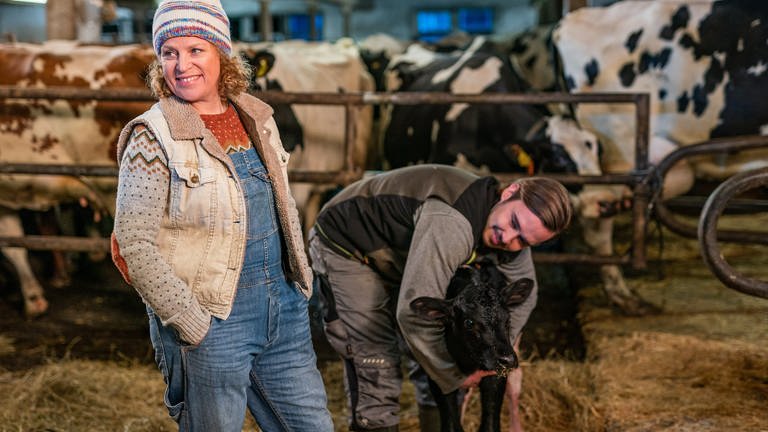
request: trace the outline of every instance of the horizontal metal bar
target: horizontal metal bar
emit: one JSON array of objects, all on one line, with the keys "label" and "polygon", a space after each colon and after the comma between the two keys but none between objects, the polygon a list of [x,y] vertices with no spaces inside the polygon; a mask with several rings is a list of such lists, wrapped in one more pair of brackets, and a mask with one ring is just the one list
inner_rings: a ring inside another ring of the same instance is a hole
[{"label": "horizontal metal bar", "polygon": [[[99,165],[30,164],[12,164],[0,163],[0,174],[32,174],[55,175],[90,176],[116,177],[118,173],[117,166]],[[361,172],[334,171],[328,172],[301,170],[289,170],[289,177],[291,181],[317,183],[332,183],[345,185],[357,180],[363,176]],[[594,176],[585,176],[561,174],[539,174],[567,184],[634,184],[642,179],[642,174],[614,174]],[[491,174],[502,182],[511,182],[527,175],[512,173],[493,173]]]},{"label": "horizontal metal bar", "polygon": [[[253,91],[252,94],[267,102],[326,105],[342,105],[346,104],[361,105],[386,104],[404,105],[411,104],[483,103],[543,104],[548,103],[635,103],[648,95],[641,93],[500,93],[460,94],[429,92],[394,92],[390,93],[372,92],[327,93],[261,91]],[[11,86],[0,86],[0,98],[39,99],[101,100],[110,101],[156,101],[147,88],[115,88],[97,89],[66,87],[26,88]]]},{"label": "horizontal metal bar", "polygon": [[30,235],[23,237],[0,237],[0,247],[22,247],[31,250],[50,250],[73,251],[110,251],[110,238],[94,238],[63,236],[48,236]]},{"label": "horizontal metal bar", "polygon": [[0,173],[5,174],[33,174],[56,175],[89,176],[109,176],[116,177],[118,174],[118,167],[109,165],[80,165],[58,164],[18,164],[0,163]]},{"label": "horizontal metal bar", "polygon": [[[4,164],[0,163],[0,174],[17,174],[50,175],[87,176],[116,177],[119,169],[115,166],[110,166],[102,165],[100,166],[52,164]],[[296,182],[319,183],[329,183],[342,185],[346,185],[357,180],[362,177],[362,171],[334,171],[326,172],[302,170],[289,170],[289,180]]]},{"label": "horizontal metal bar", "polygon": [[[92,238],[65,236],[47,236],[31,235],[23,237],[0,237],[0,247],[20,247],[32,250],[90,251],[110,251],[110,238]],[[538,253],[534,253],[533,257],[536,262],[543,263],[575,263],[598,264],[625,264],[629,262],[629,257],[609,256],[593,256],[582,254]]]},{"label": "horizontal metal bar", "polygon": [[[558,174],[540,173],[535,176],[551,178],[565,184],[585,185],[586,184],[620,184],[633,185],[643,180],[642,173],[632,174],[634,173],[622,174],[590,175],[578,175]],[[493,176],[503,183],[512,181],[529,176],[524,174],[508,173],[492,173]]]},{"label": "horizontal metal bar", "polygon": [[599,256],[583,254],[551,253],[533,253],[533,260],[537,263],[550,263],[557,264],[561,263],[584,264],[591,264],[604,265],[608,264],[625,265],[630,263],[631,261],[629,256]]}]

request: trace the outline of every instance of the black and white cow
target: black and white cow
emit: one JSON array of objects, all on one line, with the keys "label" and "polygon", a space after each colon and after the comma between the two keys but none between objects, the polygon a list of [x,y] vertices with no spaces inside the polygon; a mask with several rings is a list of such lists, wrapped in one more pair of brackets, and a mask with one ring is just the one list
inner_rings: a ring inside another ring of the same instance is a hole
[{"label": "black and white cow", "polygon": [[503,37],[495,39],[499,51],[508,58],[517,75],[523,79],[531,89],[538,91],[554,91],[558,90],[556,62],[555,58],[556,52],[551,37],[553,28],[551,24],[531,28],[517,34],[510,38]]},{"label": "black and white cow", "polygon": [[[493,263],[480,261],[477,265],[461,267],[453,277],[447,291],[446,299],[422,297],[413,300],[409,306],[424,319],[441,322],[444,326],[447,349],[461,370],[467,374],[480,370],[496,370],[498,375],[484,377],[480,383],[481,397],[481,432],[500,432],[500,414],[508,373],[518,372],[519,361],[509,334],[509,308],[524,301],[532,292],[533,280],[525,278],[510,284]],[[457,390],[450,394],[443,394],[435,382],[430,380],[430,388],[437,403],[441,419],[441,432],[462,432]],[[521,430],[517,407],[519,394],[512,394],[510,402],[510,423],[518,425],[511,430]],[[519,372],[513,379],[521,379]],[[519,381],[515,387],[519,389]]]},{"label": "black and white cow", "polygon": [[[374,83],[361,58],[358,49],[350,40],[342,39],[335,43],[294,40],[276,43],[236,44],[235,48],[253,65],[256,78],[255,83],[259,89],[278,90],[289,92],[321,92],[332,93],[374,91]],[[346,161],[345,148],[345,114],[343,106],[328,106],[305,104],[297,104],[290,106],[277,106],[276,117],[284,144],[291,154],[288,168],[322,172],[342,169]],[[291,188],[306,227],[311,226],[321,205],[321,197],[330,186],[292,182]],[[363,168],[367,162],[367,154],[372,128],[372,107],[365,106],[353,111],[356,139],[351,145],[353,149],[352,159],[355,166]]]},{"label": "black and white cow", "polygon": [[[580,128],[572,119],[549,115],[545,108],[521,104],[454,104],[417,106],[409,105],[394,105],[388,113],[383,141],[384,157],[392,168],[419,163],[440,163],[471,167],[480,172],[522,172],[530,174],[541,172],[560,172],[590,174],[599,174],[598,143],[594,135]],[[513,71],[508,61],[497,53],[496,48],[478,36],[467,49],[447,54],[438,53],[413,44],[403,55],[395,57],[390,64],[387,76],[387,89],[392,91],[447,92],[458,94],[504,93],[522,93],[528,88]]]},{"label": "black and white cow", "polygon": [[[562,18],[553,37],[562,59],[567,84],[572,92],[647,92],[651,95],[650,152],[652,164],[677,147],[705,141],[711,138],[765,133],[768,126],[768,2],[746,0],[709,1],[621,1],[605,8],[582,8]],[[601,167],[608,173],[625,172],[633,168],[634,160],[634,108],[628,105],[591,104],[577,106],[577,117],[581,124],[597,133],[604,148]],[[765,151],[752,151],[741,153],[699,158],[680,162],[669,173],[663,186],[663,197],[670,197],[686,192],[691,186],[696,176],[721,180],[741,170],[768,165]],[[617,266],[607,266],[602,269],[605,288],[616,304],[628,312],[642,313],[641,304],[632,290],[628,289]],[[612,255],[611,221],[593,221],[593,242],[599,254]],[[595,199],[604,200],[611,198],[612,191],[605,191],[605,196],[595,193]]]}]

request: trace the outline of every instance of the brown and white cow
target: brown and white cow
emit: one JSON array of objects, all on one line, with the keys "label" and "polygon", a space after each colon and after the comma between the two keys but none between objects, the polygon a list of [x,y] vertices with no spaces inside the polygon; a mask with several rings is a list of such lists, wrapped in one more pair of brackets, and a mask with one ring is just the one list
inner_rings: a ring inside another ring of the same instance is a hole
[{"label": "brown and white cow", "polygon": [[[115,141],[120,130],[128,121],[148,108],[151,102],[132,103],[76,100],[30,100],[8,99],[0,102],[0,163],[17,163],[115,165]],[[0,85],[41,88],[55,86],[95,89],[124,88],[145,88],[144,77],[147,65],[155,58],[151,47],[136,45],[114,46],[81,45],[71,41],[53,41],[42,44],[22,44],[0,45]],[[353,45],[345,42],[336,44],[320,43],[287,42],[262,46],[260,50],[271,55],[274,60],[266,76],[287,91],[323,92],[350,92],[373,89],[373,83]],[[11,175],[3,173],[0,177],[0,205],[5,209],[0,216],[0,236],[22,236],[17,214],[11,211],[22,208],[44,210],[63,202],[76,202],[83,199],[112,213],[117,178],[82,178],[67,176]],[[296,105],[287,114],[288,123],[278,123],[286,145],[294,147],[289,169],[324,171],[341,169],[344,161],[344,112],[342,107]],[[34,277],[21,277],[26,316],[32,317],[44,313],[47,307],[39,282]],[[355,119],[358,134],[356,162],[365,161],[365,147],[371,128],[370,107],[359,111]],[[313,186],[295,184],[296,201],[308,224],[315,217],[306,204]],[[26,275],[31,275],[24,250],[12,249],[10,253],[18,270]],[[238,46],[248,58],[252,47]]]},{"label": "brown and white cow", "polygon": [[[711,138],[765,133],[768,118],[768,3],[742,0],[724,1],[666,1],[622,1],[606,8],[582,8],[562,18],[555,32],[554,41],[562,58],[567,86],[571,92],[647,92],[651,95],[650,153],[652,164],[678,147],[705,141]],[[585,104],[577,107],[577,117],[583,125],[597,133],[604,147],[603,170],[609,173],[625,172],[632,169],[634,161],[634,111],[631,105]],[[723,155],[716,158],[700,158],[678,163],[667,176],[663,188],[664,199],[686,192],[694,182],[694,174],[721,180],[740,170],[768,165],[766,152],[751,151],[736,155]],[[605,289],[613,301],[628,313],[643,313],[643,303],[625,283],[617,266],[606,266],[602,270]],[[601,254],[612,255],[612,221],[593,219],[587,224],[595,229],[592,246]],[[601,192],[595,192],[593,199],[610,199],[611,191],[603,190],[608,196],[599,197]]]},{"label": "brown and white cow", "polygon": [[[106,165],[115,163],[115,144],[118,133],[126,121],[146,109],[150,104],[77,100],[7,99],[0,104],[0,163],[14,163]],[[53,41],[43,44],[13,44],[0,46],[0,85],[33,88],[43,88],[55,86],[95,89],[142,87],[144,70],[153,57],[151,48],[134,45],[112,47],[80,44],[72,41]],[[0,218],[0,236],[22,236],[21,223],[15,210],[22,208],[44,211],[61,202],[76,202],[84,198],[98,208],[109,211],[114,207],[115,178],[83,178],[71,176],[1,174],[0,179],[0,204],[3,208]],[[18,248],[2,248],[19,272],[25,312],[29,318],[46,312],[47,306],[40,284],[30,271],[25,250]]]}]

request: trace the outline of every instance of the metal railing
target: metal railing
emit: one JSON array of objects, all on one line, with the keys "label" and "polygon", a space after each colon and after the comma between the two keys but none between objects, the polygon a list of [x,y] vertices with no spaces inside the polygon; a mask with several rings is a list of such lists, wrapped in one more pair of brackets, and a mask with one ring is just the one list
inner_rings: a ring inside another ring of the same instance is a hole
[{"label": "metal railing", "polygon": [[[352,116],[353,110],[360,106],[382,104],[405,105],[462,103],[471,104],[623,103],[635,105],[635,169],[627,174],[591,176],[567,175],[546,175],[565,184],[621,184],[629,186],[633,190],[632,247],[628,256],[595,256],[584,254],[563,254],[555,253],[535,254],[536,262],[561,263],[617,264],[629,264],[638,269],[646,268],[645,241],[647,210],[651,195],[650,184],[646,179],[649,171],[648,150],[650,99],[645,93],[597,93],[579,94],[557,93],[507,94],[461,94],[418,92],[382,93],[289,93],[268,91],[253,93],[264,101],[273,104],[343,105],[345,109],[345,163],[341,170],[329,172],[289,170],[291,182],[329,183],[346,185],[360,178],[363,172],[362,167],[355,166],[351,154],[356,132]],[[0,99],[57,99],[150,102],[154,100],[147,89],[104,89],[100,90],[71,88],[25,88],[0,86]],[[0,164],[0,174],[47,174],[81,176],[117,176],[117,168],[112,166],[37,165],[32,164]],[[28,241],[23,238],[0,238],[0,246],[18,246],[30,249],[105,250],[109,243],[74,237],[56,237],[36,236]],[[502,181],[509,181],[522,176],[516,174],[492,173]]]}]

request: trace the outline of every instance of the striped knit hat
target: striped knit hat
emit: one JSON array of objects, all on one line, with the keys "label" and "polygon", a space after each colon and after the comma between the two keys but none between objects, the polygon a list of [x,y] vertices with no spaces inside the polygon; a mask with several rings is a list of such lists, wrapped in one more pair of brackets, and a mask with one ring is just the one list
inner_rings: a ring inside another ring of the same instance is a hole
[{"label": "striped knit hat", "polygon": [[230,33],[229,20],[219,0],[162,0],[155,13],[153,21],[153,46],[156,53],[160,57],[160,50],[164,42],[171,38],[189,36],[197,37],[206,40],[219,48],[225,55],[230,55],[232,47]]}]

